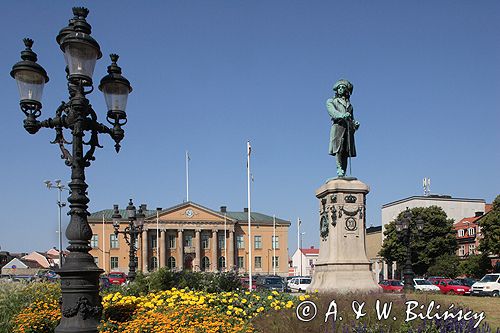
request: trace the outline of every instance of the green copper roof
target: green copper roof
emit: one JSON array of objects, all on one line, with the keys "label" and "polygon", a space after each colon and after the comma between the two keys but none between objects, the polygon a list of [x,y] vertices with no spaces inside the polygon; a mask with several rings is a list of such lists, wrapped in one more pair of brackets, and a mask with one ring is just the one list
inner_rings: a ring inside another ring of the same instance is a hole
[{"label": "green copper roof", "polygon": [[[222,216],[225,214],[228,218],[236,220],[239,224],[248,223],[248,212],[237,212],[233,211],[223,212],[213,210],[192,202],[186,202],[160,211],[160,215],[166,212],[175,210],[183,206],[194,206]],[[105,209],[92,213],[88,219],[92,222],[102,221],[103,215],[105,220],[111,220],[114,210],[112,209]],[[273,217],[268,215],[257,212],[251,212],[251,222],[262,224],[273,224]],[[156,217],[156,210],[147,210],[145,213],[147,219]],[[290,221],[284,220],[276,217],[276,223],[283,225],[291,225]],[[123,220],[126,220],[126,209],[120,209],[119,211]]]}]

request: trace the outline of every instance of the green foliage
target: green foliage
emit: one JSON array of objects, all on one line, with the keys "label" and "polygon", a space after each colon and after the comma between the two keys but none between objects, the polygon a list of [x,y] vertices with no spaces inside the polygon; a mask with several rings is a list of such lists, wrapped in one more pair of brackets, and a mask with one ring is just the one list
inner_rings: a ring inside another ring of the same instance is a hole
[{"label": "green foliage", "polygon": [[19,283],[2,283],[0,285],[0,333],[8,333],[12,332],[13,318],[25,308],[31,304],[41,300],[50,300],[54,299],[58,300],[61,295],[60,285],[58,284],[43,282],[35,282],[27,284]]},{"label": "green foliage", "polygon": [[[120,289],[121,292],[128,295],[143,295],[152,292],[175,288],[179,289],[186,288],[193,290],[203,291],[213,293],[228,291],[233,291],[241,287],[241,283],[237,274],[232,272],[215,273],[211,272],[172,271],[166,268],[162,268],[146,276],[138,272],[136,279],[124,289]],[[117,290],[110,290],[111,293]]]},{"label": "green foliage", "polygon": [[446,254],[437,258],[434,264],[430,266],[427,272],[429,276],[443,276],[447,277],[454,278],[460,275],[459,262],[459,258],[454,254]]},{"label": "green foliage", "polygon": [[491,260],[489,259],[487,254],[483,253],[482,254],[469,256],[468,258],[460,261],[459,268],[460,274],[475,278],[480,278],[484,276],[491,268]]},{"label": "green foliage", "polygon": [[480,245],[480,251],[491,254],[496,255],[500,255],[500,194],[493,200],[493,206],[492,210],[479,220],[483,236]]},{"label": "green foliage", "polygon": [[[452,219],[448,219],[446,214],[439,206],[432,206],[428,207],[419,207],[411,209],[413,217],[410,223],[410,227],[412,235],[410,244],[413,267],[414,272],[418,275],[422,275],[426,273],[429,267],[433,265],[438,257],[444,254],[451,254],[455,253],[457,245]],[[384,233],[386,237],[381,250],[380,255],[390,262],[397,262],[400,268],[406,259],[406,249],[404,244],[398,237],[395,225],[396,220],[402,218],[404,212],[401,212],[396,219],[388,224]],[[416,227],[416,220],[421,217],[424,222],[424,229],[419,233]]]}]

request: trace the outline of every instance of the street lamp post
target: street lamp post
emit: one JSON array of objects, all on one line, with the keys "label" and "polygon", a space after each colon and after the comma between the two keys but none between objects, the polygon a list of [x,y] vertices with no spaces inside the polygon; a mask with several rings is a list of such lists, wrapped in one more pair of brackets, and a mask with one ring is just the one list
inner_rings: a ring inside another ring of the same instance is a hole
[{"label": "street lamp post", "polygon": [[114,211],[112,216],[113,222],[114,232],[117,237],[119,233],[124,235],[126,242],[129,246],[129,268],[128,279],[131,283],[135,279],[136,275],[137,259],[136,255],[137,247],[137,238],[142,235],[146,207],[145,203],[141,205],[137,212],[131,198],[126,209],[127,217],[129,222],[127,227],[122,231],[119,230],[122,217],[116,204],[114,206]]},{"label": "street lamp post", "polygon": [[[414,290],[413,279],[414,273],[412,268],[411,251],[411,242],[413,238],[412,229],[410,225],[413,219],[413,215],[411,211],[407,208],[403,214],[403,218],[396,221],[396,229],[398,236],[398,238],[402,241],[406,248],[406,258],[404,267],[403,271],[404,281],[404,288],[406,291],[410,291]],[[423,220],[419,217],[415,222],[417,227],[417,231],[420,233],[423,228],[424,224]]]},{"label": "street lamp post", "polygon": [[[24,127],[29,134],[36,134],[40,128],[54,128],[56,133],[53,143],[60,147],[65,164],[71,167],[70,195],[68,199],[70,211],[70,222],[66,230],[66,236],[69,241],[68,252],[64,267],[57,271],[61,277],[62,301],[62,315],[60,323],[55,329],[55,333],[96,333],[101,317],[102,307],[99,292],[99,276],[103,271],[96,266],[94,259],[89,253],[92,231],[87,221],[88,211],[87,185],[85,181],[85,169],[95,160],[94,153],[96,148],[101,148],[98,138],[100,134],[108,134],[115,142],[115,151],[119,151],[124,134],[122,127],[127,121],[125,110],[128,95],[132,90],[129,81],[121,75],[121,68],[117,65],[118,55],[111,54],[112,63],[108,68],[108,74],[100,82],[98,88],[103,92],[107,106],[107,120],[113,127],[109,127],[97,121],[97,115],[86,96],[93,91],[92,76],[96,62],[102,55],[99,44],[91,35],[91,26],[86,20],[88,9],[76,6],[73,10],[74,17],[69,20],[69,24],[59,32],[56,40],[64,54],[69,101],[61,103],[55,113],[55,117],[40,121],[36,119],[41,115],[43,86],[50,79],[41,65],[37,64],[37,55],[32,50],[33,40],[27,38],[23,40],[26,48],[21,53],[21,60],[14,65],[10,73],[17,83],[20,95],[20,107],[25,115]],[[64,129],[71,130],[72,139],[69,143],[63,136]],[[71,152],[64,146],[71,143]],[[85,142],[83,138],[89,132],[89,138]],[[83,146],[89,146],[85,154]]]},{"label": "street lamp post", "polygon": [[48,189],[58,189],[58,203],[57,201],[58,209],[58,229],[59,251],[59,268],[61,268],[63,264],[63,260],[62,239],[62,208],[66,206],[66,202],[62,202],[62,191],[65,190],[69,191],[69,188],[63,185],[60,179],[55,180],[55,186],[52,182],[48,180],[44,182]]}]

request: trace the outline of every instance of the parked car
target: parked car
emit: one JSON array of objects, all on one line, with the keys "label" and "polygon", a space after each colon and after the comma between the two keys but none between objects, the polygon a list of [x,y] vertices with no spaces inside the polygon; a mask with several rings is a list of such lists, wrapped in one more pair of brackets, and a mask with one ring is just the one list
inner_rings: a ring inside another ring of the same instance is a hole
[{"label": "parked car", "polygon": [[[243,289],[249,289],[249,277],[242,277],[240,279],[242,286]],[[256,277],[252,277],[252,290],[256,290]]]},{"label": "parked car", "polygon": [[106,276],[102,275],[99,279],[99,288],[101,291],[104,290],[108,289],[111,285],[110,279]]},{"label": "parked car", "polygon": [[404,284],[399,280],[384,280],[379,282],[380,287],[382,287],[382,290],[385,292],[391,292],[395,293],[402,292],[404,287]]},{"label": "parked car", "polygon": [[123,284],[126,282],[126,278],[127,278],[126,274],[122,272],[110,272],[108,275],[109,282],[112,284],[122,285]]},{"label": "parked car", "polygon": [[281,292],[285,291],[285,285],[281,277],[277,276],[258,276],[256,282],[256,289],[259,290],[272,290],[281,291]]},{"label": "parked car", "polygon": [[478,281],[477,279],[469,278],[458,278],[454,280],[460,281],[463,285],[469,286],[467,287],[472,287],[473,284]]},{"label": "parked car", "polygon": [[298,277],[291,279],[288,283],[288,289],[293,292],[295,291],[300,292],[305,292],[307,288],[311,283],[311,278],[309,277]]},{"label": "parked car", "polygon": [[473,284],[471,290],[471,294],[481,296],[491,296],[496,297],[500,296],[500,273],[496,273],[494,274],[487,274],[479,281]]},{"label": "parked car", "polygon": [[430,276],[432,277],[428,277],[427,280],[431,282],[432,284],[437,285],[440,281],[445,280],[451,280],[450,278],[438,276]]},{"label": "parked car", "polygon": [[439,292],[440,290],[440,288],[429,281],[425,279],[421,278],[415,278],[413,279],[414,285],[414,287],[416,291]]},{"label": "parked car", "polygon": [[463,285],[460,281],[456,280],[448,280],[442,279],[437,286],[438,286],[442,294],[457,294],[459,295],[470,294],[470,287]]}]

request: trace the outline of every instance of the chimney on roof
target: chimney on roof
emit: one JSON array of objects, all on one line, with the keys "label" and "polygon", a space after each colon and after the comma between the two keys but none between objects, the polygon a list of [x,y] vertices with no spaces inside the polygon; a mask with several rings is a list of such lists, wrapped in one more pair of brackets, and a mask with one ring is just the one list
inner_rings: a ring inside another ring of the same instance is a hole
[{"label": "chimney on roof", "polygon": [[314,246],[311,246],[310,249],[314,249]]},{"label": "chimney on roof", "polygon": [[478,211],[475,212],[475,217],[479,217],[485,214],[483,213],[485,212]]},{"label": "chimney on roof", "polygon": [[244,208],[244,212],[248,213],[246,212],[248,212],[248,208],[246,207]]},{"label": "chimney on roof", "polygon": [[227,211],[227,206],[220,206],[220,212],[226,213]]}]

